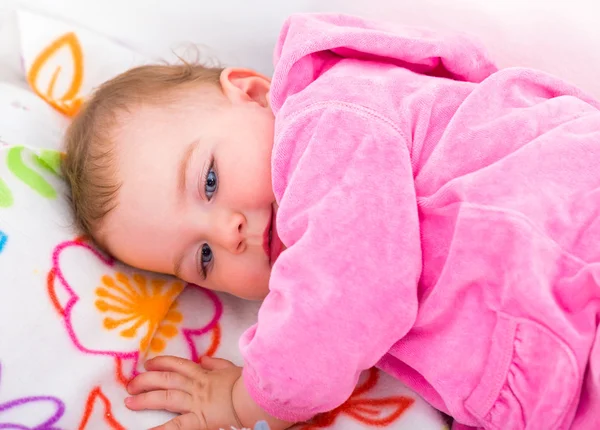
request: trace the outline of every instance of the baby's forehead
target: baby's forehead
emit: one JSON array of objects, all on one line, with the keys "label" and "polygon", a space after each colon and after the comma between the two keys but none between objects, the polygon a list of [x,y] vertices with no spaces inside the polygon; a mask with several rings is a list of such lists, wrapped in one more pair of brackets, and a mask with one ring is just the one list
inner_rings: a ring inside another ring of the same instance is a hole
[{"label": "baby's forehead", "polygon": [[167,118],[176,116],[180,110],[176,105],[163,103],[134,103],[123,110],[117,111],[115,116],[118,129],[126,131],[135,130],[141,127],[142,130],[159,126]]},{"label": "baby's forehead", "polygon": [[138,106],[134,107],[123,114],[119,119],[117,126],[113,132],[112,140],[114,145],[116,161],[121,180],[131,182],[132,178],[139,180],[150,175],[166,175],[165,169],[170,175],[177,171],[182,153],[189,142],[197,138],[198,130],[192,112],[187,109],[167,104],[155,104]]},{"label": "baby's forehead", "polygon": [[157,169],[161,168],[176,169],[183,152],[190,142],[198,140],[201,134],[205,133],[210,124],[205,121],[207,115],[213,115],[219,109],[207,109],[206,105],[209,101],[191,92],[187,95],[182,93],[173,98],[159,99],[152,103],[139,103],[131,106],[118,115],[115,128],[111,139],[114,143],[121,170]]},{"label": "baby's forehead", "polygon": [[116,121],[119,128],[132,130],[136,132],[146,132],[150,129],[153,133],[161,129],[172,131],[172,125],[182,122],[193,120],[200,108],[204,108],[206,105],[191,94],[186,94],[181,92],[177,92],[168,96],[162,96],[150,101],[133,103],[125,109],[116,112]]},{"label": "baby's forehead", "polygon": [[147,146],[155,140],[163,140],[173,135],[179,123],[185,119],[180,110],[166,105],[151,105],[145,104],[133,106],[126,111],[117,114],[115,127],[112,132],[111,140],[113,140],[118,147],[126,149],[132,145],[137,146],[141,144]]}]

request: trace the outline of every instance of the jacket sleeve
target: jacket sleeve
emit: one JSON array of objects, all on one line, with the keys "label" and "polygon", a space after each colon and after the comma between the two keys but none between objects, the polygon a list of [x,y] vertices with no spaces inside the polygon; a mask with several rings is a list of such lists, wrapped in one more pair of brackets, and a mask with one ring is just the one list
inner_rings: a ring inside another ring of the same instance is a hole
[{"label": "jacket sleeve", "polygon": [[269,414],[284,421],[298,422],[336,408],[350,397],[362,371],[373,366],[414,324],[417,311],[417,287],[421,269],[421,256],[417,208],[409,152],[405,139],[392,123],[375,113],[358,106],[331,102],[314,105],[277,129],[273,160],[273,183],[279,206],[277,229],[286,249],[273,266],[270,282],[270,292],[259,312],[258,323],[245,333],[240,344],[245,363],[243,379],[253,399]]}]

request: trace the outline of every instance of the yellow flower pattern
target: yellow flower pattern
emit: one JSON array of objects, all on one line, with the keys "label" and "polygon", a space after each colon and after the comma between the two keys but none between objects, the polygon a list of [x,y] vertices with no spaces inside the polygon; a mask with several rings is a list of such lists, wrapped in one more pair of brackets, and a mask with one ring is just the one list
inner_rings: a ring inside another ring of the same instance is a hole
[{"label": "yellow flower pattern", "polygon": [[169,281],[165,279],[157,278],[148,280],[144,275],[138,274],[132,275],[131,279],[125,274],[118,272],[113,277],[106,275],[102,277],[102,285],[95,290],[97,298],[95,305],[98,310],[106,315],[103,321],[104,328],[108,330],[120,330],[119,334],[125,338],[133,338],[137,336],[139,331],[146,331],[140,341],[140,351],[145,352],[149,350],[155,353],[161,353],[166,346],[166,342],[176,336],[179,332],[177,325],[183,321],[183,315],[177,308],[175,300],[184,288],[184,283],[177,281]]}]

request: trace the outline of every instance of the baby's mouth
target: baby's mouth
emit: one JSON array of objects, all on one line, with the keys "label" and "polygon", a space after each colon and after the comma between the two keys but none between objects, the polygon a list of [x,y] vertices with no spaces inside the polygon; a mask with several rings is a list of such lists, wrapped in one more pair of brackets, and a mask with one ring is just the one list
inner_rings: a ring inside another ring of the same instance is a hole
[{"label": "baby's mouth", "polygon": [[268,223],[265,229],[264,235],[263,246],[265,253],[269,258],[270,260],[271,252],[272,235],[273,219],[273,213],[271,213],[271,215],[268,221]]}]

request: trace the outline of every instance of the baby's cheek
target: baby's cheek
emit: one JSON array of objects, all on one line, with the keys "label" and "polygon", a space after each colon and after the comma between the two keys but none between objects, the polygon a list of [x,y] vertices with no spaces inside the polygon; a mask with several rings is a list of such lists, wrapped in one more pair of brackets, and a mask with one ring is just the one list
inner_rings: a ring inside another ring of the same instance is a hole
[{"label": "baby's cheek", "polygon": [[232,207],[241,208],[244,210],[266,210],[268,206],[274,201],[274,195],[271,184],[270,177],[264,180],[255,176],[247,176],[240,178],[238,183],[230,182],[226,186],[224,182],[219,191],[219,199]]},{"label": "baby's cheek", "polygon": [[231,275],[228,280],[224,281],[229,284],[230,291],[239,296],[255,298],[257,296],[264,296],[268,290],[268,286],[270,274],[270,270],[267,264],[260,262],[256,262],[249,264],[244,264],[231,271]]},{"label": "baby's cheek", "polygon": [[251,266],[245,265],[239,266],[236,268],[232,268],[231,275],[229,278],[230,282],[235,285],[243,286],[255,284],[259,281],[263,279],[268,279],[268,275],[265,274],[263,269],[259,267],[258,268],[259,264],[255,264]]},{"label": "baby's cheek", "polygon": [[273,197],[270,162],[252,162],[252,160],[244,160],[243,165],[238,164],[232,165],[232,169],[228,169],[229,175],[223,174],[223,191],[227,192],[228,196],[236,200],[243,207],[259,207],[272,201]]}]

